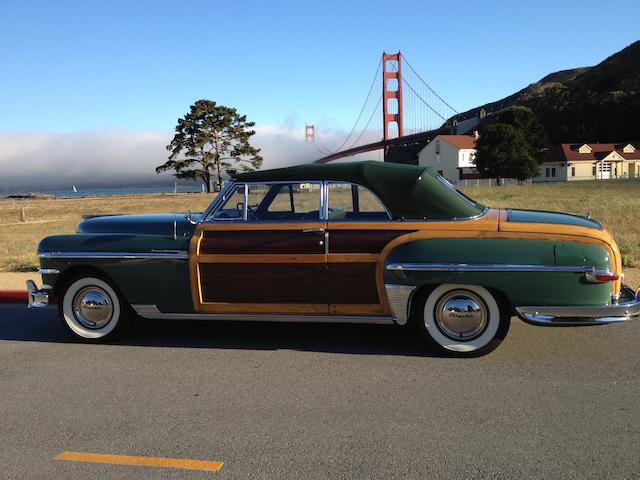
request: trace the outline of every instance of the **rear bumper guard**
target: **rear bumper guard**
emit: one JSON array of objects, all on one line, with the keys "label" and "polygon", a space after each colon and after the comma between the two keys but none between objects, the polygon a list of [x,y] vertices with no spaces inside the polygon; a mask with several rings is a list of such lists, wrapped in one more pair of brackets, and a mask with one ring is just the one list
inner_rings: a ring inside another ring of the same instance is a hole
[{"label": "rear bumper guard", "polygon": [[516,307],[517,317],[530,324],[548,326],[572,326],[605,324],[622,322],[640,319],[640,291],[636,292],[624,284],[621,290],[621,297],[619,303],[601,306],[526,306]]}]

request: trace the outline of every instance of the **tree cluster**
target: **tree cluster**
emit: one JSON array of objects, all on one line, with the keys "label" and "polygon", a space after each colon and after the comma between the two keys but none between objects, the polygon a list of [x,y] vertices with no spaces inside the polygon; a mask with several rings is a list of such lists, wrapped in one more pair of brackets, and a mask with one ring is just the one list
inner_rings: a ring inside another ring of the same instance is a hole
[{"label": "tree cluster", "polygon": [[476,149],[475,164],[478,171],[486,176],[497,179],[499,185],[501,178],[513,178],[521,182],[538,175],[543,156],[543,150],[546,144],[544,130],[537,120],[531,109],[523,107],[513,107],[495,116],[494,122],[484,126],[480,131],[480,136],[476,143]]},{"label": "tree cluster", "polygon": [[532,109],[544,127],[550,141],[554,144],[572,142],[611,142],[633,140],[640,138],[640,92],[633,90],[597,91],[581,89],[564,85],[558,85],[530,97],[523,99],[522,103]]}]

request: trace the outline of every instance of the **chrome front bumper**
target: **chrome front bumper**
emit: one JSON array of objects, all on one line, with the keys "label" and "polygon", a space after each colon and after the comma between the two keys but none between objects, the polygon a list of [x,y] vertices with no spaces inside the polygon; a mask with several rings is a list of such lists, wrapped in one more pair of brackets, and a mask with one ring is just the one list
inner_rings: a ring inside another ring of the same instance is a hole
[{"label": "chrome front bumper", "polygon": [[38,289],[34,281],[32,280],[27,280],[26,282],[28,297],[28,308],[43,308],[49,305],[50,301],[50,291],[43,289]]},{"label": "chrome front bumper", "polygon": [[640,318],[640,291],[636,292],[624,284],[621,290],[621,297],[619,303],[602,306],[527,306],[515,307],[519,318],[526,322],[534,325],[553,326],[568,326],[595,325],[629,321]]}]

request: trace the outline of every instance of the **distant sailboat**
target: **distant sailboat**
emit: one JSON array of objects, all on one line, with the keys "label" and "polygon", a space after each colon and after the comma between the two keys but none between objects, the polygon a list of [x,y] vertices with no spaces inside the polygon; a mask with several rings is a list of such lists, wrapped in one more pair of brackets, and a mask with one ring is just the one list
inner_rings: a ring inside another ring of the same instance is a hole
[{"label": "distant sailboat", "polygon": [[202,193],[205,193],[205,186],[203,183],[201,186]]},{"label": "distant sailboat", "polygon": [[76,193],[78,192],[75,185],[73,185],[73,192]]}]

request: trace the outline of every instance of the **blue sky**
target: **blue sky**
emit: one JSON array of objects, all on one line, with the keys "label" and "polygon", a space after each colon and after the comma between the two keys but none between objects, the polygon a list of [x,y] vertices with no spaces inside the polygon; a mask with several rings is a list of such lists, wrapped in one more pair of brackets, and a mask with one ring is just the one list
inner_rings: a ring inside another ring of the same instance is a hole
[{"label": "blue sky", "polygon": [[91,129],[172,129],[177,118],[198,98],[209,98],[238,109],[259,124],[299,127],[309,122],[337,129],[349,129],[359,110],[383,50],[402,51],[425,79],[459,111],[508,95],[552,71],[596,63],[638,39],[639,1],[547,1],[529,2],[357,1],[279,2],[257,1],[61,1],[0,0],[0,132],[43,131],[60,133]]}]

